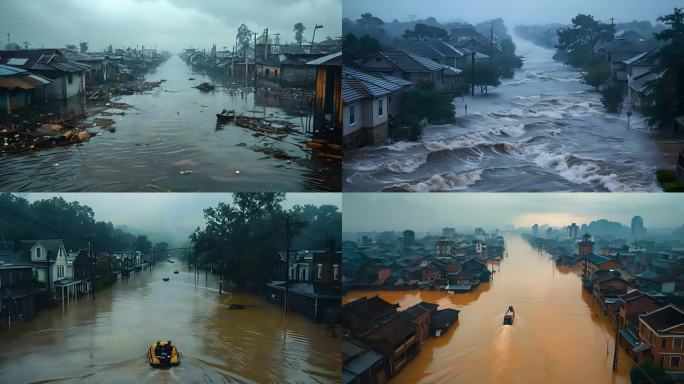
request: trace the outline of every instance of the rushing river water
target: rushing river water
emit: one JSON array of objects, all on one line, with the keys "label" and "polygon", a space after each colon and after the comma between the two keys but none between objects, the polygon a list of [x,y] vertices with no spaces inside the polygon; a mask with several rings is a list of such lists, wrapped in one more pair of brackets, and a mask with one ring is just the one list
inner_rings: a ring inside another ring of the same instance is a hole
[{"label": "rushing river water", "polygon": [[[330,331],[295,314],[283,315],[282,308],[268,303],[259,296],[231,293],[218,296],[216,289],[204,288],[205,276],[201,275],[197,286],[193,274],[186,271],[176,274],[171,273],[179,264],[158,263],[151,272],[146,271],[96,293],[95,299],[81,298],[64,311],[60,308],[43,311],[33,320],[0,332],[0,383],[55,383],[156,383],[160,382],[183,383],[337,383],[340,379],[340,339],[332,336]],[[146,355],[148,346],[155,341],[170,339],[177,345],[182,357],[180,366],[165,370],[150,368]],[[227,310],[230,303],[249,304],[245,310]],[[209,276],[209,287],[217,287],[216,279]],[[164,276],[170,277],[170,282],[161,281]]]},{"label": "rushing river water", "polygon": [[[193,87],[203,82],[212,82],[207,75],[196,73],[178,56],[174,56],[145,77],[147,81],[168,80],[148,94],[124,96],[115,101],[132,105],[123,116],[105,116],[115,120],[116,133],[105,132],[82,145],[52,149],[30,154],[0,156],[0,186],[3,190],[18,191],[239,191],[324,191],[340,189],[340,163],[332,164],[319,160],[300,147],[305,137],[291,135],[285,139],[288,143],[269,138],[255,138],[251,130],[230,126],[216,130],[216,114],[224,109],[233,109],[240,113],[252,116],[291,121],[299,131],[308,123],[294,100],[288,100],[288,90],[281,96],[261,93],[256,98],[253,92],[231,92],[220,86],[213,92],[201,92]],[[296,159],[290,161],[268,157],[263,148],[281,150]]]},{"label": "rushing river water", "polygon": [[[651,191],[659,190],[655,178],[655,170],[664,164],[663,156],[655,145],[643,120],[634,116],[629,127],[624,113],[619,117],[605,113],[598,93],[580,81],[580,73],[552,59],[553,51],[516,38],[517,53],[524,56],[524,66],[513,79],[503,80],[501,86],[489,89],[489,95],[455,99],[457,121],[452,125],[425,127],[421,141],[416,143],[400,142],[380,147],[372,147],[346,152],[343,168],[343,189],[350,191],[376,191],[380,190],[427,191],[453,190],[486,191]],[[465,104],[469,112],[465,117]]]},{"label": "rushing river water", "polygon": [[[611,370],[615,332],[588,292],[581,286],[580,269],[556,266],[547,254],[536,251],[518,235],[505,235],[508,257],[496,267],[492,282],[481,285],[475,292],[464,294],[450,294],[443,291],[386,291],[378,293],[387,301],[400,304],[400,311],[421,301],[437,303],[442,308],[450,307],[461,310],[458,324],[441,337],[428,339],[417,357],[393,379],[391,383],[524,383],[528,384],[565,383],[628,384],[632,361],[620,348],[618,371]],[[503,315],[509,305],[515,306],[516,314],[514,325],[502,326]],[[354,291],[344,297],[345,302],[375,293]]]}]

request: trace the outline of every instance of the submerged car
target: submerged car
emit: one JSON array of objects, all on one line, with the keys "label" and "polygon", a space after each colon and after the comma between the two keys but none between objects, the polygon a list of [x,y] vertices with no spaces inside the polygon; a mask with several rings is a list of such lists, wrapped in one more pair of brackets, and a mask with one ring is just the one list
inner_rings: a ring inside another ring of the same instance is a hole
[{"label": "submerged car", "polygon": [[180,365],[180,356],[177,350],[176,346],[172,345],[170,340],[168,341],[158,341],[150,346],[148,352],[149,364],[153,367],[165,367]]}]

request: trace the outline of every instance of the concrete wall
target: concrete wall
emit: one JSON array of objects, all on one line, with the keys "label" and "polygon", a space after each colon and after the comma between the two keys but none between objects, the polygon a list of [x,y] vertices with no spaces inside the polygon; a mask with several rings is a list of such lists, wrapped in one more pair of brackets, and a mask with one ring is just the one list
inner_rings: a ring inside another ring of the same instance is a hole
[{"label": "concrete wall", "polygon": [[46,86],[48,99],[57,100],[65,100],[83,93],[85,89],[85,77],[83,72],[79,73],[71,73],[71,82],[69,82],[69,75],[65,74],[64,76],[57,78],[50,84]]}]

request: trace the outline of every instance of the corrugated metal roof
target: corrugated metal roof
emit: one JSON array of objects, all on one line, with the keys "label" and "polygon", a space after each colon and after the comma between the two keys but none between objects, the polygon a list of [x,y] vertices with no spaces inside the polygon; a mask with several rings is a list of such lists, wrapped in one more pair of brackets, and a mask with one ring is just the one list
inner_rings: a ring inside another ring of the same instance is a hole
[{"label": "corrugated metal roof", "polygon": [[6,77],[22,75],[27,73],[27,71],[23,69],[14,67],[12,66],[0,64],[0,77]]},{"label": "corrugated metal roof", "polygon": [[445,67],[440,64],[427,58],[401,50],[393,50],[391,51],[386,51],[380,52],[380,55],[404,72],[432,72],[440,70]]},{"label": "corrugated metal roof", "polygon": [[[321,65],[326,64],[331,65],[335,65],[336,60],[334,60],[342,57],[342,51],[335,53],[318,58],[314,60],[312,60],[306,63],[308,65]],[[334,62],[332,63],[327,63],[329,62]]]},{"label": "corrugated metal roof", "polygon": [[49,64],[55,68],[63,71],[72,73],[85,71],[91,68],[90,66],[85,64],[69,61],[63,62],[53,62]]}]

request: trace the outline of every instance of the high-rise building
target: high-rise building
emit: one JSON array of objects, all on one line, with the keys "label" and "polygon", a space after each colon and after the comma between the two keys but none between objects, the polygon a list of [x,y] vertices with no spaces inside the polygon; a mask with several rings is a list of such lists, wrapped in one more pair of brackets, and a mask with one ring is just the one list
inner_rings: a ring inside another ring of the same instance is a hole
[{"label": "high-rise building", "polygon": [[571,225],[567,227],[568,231],[568,237],[573,240],[577,238],[579,228],[576,223],[572,223]]},{"label": "high-rise building", "polygon": [[457,235],[456,234],[455,228],[447,227],[446,227],[442,229],[442,236],[445,237],[449,238],[453,238]]},{"label": "high-rise building", "polygon": [[645,234],[646,230],[645,229],[643,220],[641,216],[634,216],[631,221],[631,230],[632,236],[633,238],[637,238],[641,237]]},{"label": "high-rise building", "polygon": [[532,232],[535,237],[538,236],[539,232],[539,226],[538,224],[534,224],[532,227]]},{"label": "high-rise building", "polygon": [[408,247],[412,246],[415,242],[415,232],[411,230],[405,230],[403,233],[403,241],[404,247]]}]

